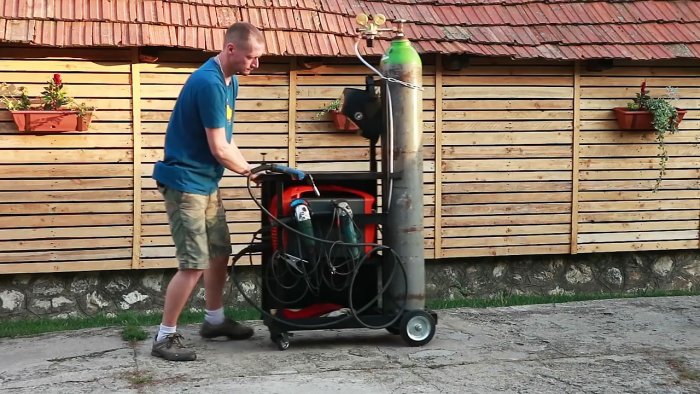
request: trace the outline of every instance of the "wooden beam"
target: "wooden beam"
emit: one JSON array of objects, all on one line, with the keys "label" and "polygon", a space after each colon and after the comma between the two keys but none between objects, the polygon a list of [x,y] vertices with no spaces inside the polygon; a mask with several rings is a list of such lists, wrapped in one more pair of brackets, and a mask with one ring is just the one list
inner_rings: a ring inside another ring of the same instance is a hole
[{"label": "wooden beam", "polygon": [[141,210],[142,175],[141,160],[142,151],[141,130],[141,65],[138,59],[138,52],[134,50],[134,55],[131,66],[132,129],[133,133],[133,199],[134,197],[133,210],[132,262],[131,266],[133,270],[140,268],[141,240],[141,229],[142,225]]},{"label": "wooden beam", "polygon": [[572,156],[572,195],[571,218],[571,235],[570,254],[577,254],[578,246],[578,229],[579,193],[579,151],[581,124],[581,70],[580,72],[581,64],[577,61],[574,66],[574,77],[573,81],[574,87],[573,105],[574,109],[573,114]]},{"label": "wooden beam", "polygon": [[442,162],[442,153],[443,137],[442,133],[443,125],[443,99],[442,101],[443,91],[442,56],[437,53],[435,72],[436,79],[435,84],[435,142],[434,146],[435,152],[435,203],[434,258],[438,259],[443,257],[442,252]]},{"label": "wooden beam", "polygon": [[296,129],[297,107],[297,71],[295,68],[297,58],[293,57],[290,60],[289,83],[289,98],[288,121],[288,164],[291,168],[296,166]]}]

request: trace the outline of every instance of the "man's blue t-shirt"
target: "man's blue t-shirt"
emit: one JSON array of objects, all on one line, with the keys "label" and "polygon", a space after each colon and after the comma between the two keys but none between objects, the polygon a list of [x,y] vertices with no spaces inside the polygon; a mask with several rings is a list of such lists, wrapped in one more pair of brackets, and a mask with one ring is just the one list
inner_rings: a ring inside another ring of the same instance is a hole
[{"label": "man's blue t-shirt", "polygon": [[231,143],[235,105],[238,89],[238,82],[236,76],[232,76],[231,83],[227,86],[222,72],[217,62],[212,57],[198,69],[192,73],[184,85],[178,97],[166,130],[164,160],[156,162],[152,177],[159,182],[170,188],[184,192],[207,195],[213,193],[217,188],[225,168],[214,158],[208,144],[205,128],[225,128],[227,141]]}]

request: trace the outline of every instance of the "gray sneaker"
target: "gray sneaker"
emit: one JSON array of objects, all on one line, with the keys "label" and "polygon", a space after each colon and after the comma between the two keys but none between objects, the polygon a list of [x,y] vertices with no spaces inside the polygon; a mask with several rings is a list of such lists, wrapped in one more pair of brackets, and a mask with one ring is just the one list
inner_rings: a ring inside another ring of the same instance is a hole
[{"label": "gray sneaker", "polygon": [[159,357],[171,361],[192,361],[196,359],[196,355],[194,351],[185,347],[182,342],[183,336],[178,333],[174,333],[168,335],[160,341],[154,341],[151,352],[151,356]]},{"label": "gray sneaker", "polygon": [[254,332],[252,328],[241,324],[229,318],[225,318],[224,322],[218,325],[214,325],[205,321],[200,328],[200,333],[201,337],[208,339],[224,336],[234,340],[241,340],[250,338]]}]

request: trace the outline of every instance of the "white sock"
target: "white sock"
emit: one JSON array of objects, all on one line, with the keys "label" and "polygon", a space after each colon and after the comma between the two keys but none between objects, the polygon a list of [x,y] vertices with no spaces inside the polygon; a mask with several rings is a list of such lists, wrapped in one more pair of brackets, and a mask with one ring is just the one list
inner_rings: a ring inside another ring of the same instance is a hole
[{"label": "white sock", "polygon": [[167,335],[171,334],[176,333],[176,326],[169,327],[162,324],[161,323],[159,330],[156,340],[157,341],[159,341],[166,337]]},{"label": "white sock", "polygon": [[205,321],[209,323],[214,325],[218,325],[223,323],[225,318],[224,312],[224,308],[223,306],[220,308],[215,310],[211,310],[205,309]]}]

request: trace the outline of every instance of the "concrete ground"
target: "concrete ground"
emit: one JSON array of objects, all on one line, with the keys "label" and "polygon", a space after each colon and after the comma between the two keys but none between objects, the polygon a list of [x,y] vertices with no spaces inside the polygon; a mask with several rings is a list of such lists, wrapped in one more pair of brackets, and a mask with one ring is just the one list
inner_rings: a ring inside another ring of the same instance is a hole
[{"label": "concrete ground", "polygon": [[480,309],[465,308],[439,311],[438,331],[431,343],[421,348],[406,347],[400,338],[379,330],[308,331],[296,333],[288,350],[280,352],[269,339],[268,330],[259,322],[252,322],[257,332],[252,339],[240,342],[204,341],[197,336],[198,325],[182,327],[182,333],[199,354],[195,362],[173,363],[151,357],[149,339],[131,346],[120,338],[120,330],[112,328],[56,333],[33,337],[0,340],[0,393],[150,392],[169,393],[189,392],[326,393],[476,393],[499,392],[548,393],[700,393],[700,296],[594,301],[549,305]]}]

